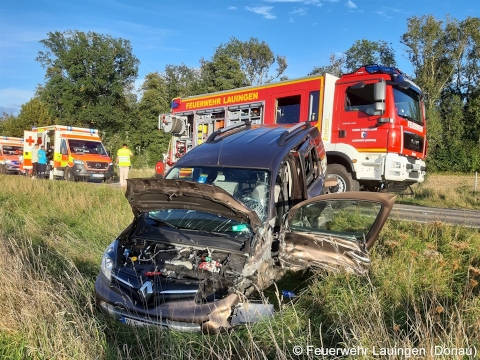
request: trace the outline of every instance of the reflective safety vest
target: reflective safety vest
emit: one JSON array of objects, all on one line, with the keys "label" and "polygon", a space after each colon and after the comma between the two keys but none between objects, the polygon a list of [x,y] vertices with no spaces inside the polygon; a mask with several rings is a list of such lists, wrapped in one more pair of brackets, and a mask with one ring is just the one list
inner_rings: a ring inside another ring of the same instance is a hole
[{"label": "reflective safety vest", "polygon": [[131,152],[128,148],[122,148],[117,151],[118,163],[118,165],[121,167],[127,167],[131,166],[131,164],[130,157],[132,153]]}]

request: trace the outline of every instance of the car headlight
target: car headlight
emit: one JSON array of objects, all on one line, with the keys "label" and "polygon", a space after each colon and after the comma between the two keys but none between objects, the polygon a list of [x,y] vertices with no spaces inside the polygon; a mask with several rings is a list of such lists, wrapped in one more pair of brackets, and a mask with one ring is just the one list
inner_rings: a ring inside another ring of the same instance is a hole
[{"label": "car headlight", "polygon": [[73,161],[75,163],[73,164],[84,165],[84,162],[83,161],[74,159]]},{"label": "car headlight", "polygon": [[111,162],[110,161],[109,166],[113,166],[113,162]]},{"label": "car headlight", "polygon": [[111,276],[113,268],[115,264],[115,256],[118,242],[119,241],[115,240],[108,246],[103,255],[101,261],[101,271],[104,276],[110,281],[111,281]]},{"label": "car headlight", "polygon": [[5,161],[6,164],[11,164],[11,160],[7,159]]}]

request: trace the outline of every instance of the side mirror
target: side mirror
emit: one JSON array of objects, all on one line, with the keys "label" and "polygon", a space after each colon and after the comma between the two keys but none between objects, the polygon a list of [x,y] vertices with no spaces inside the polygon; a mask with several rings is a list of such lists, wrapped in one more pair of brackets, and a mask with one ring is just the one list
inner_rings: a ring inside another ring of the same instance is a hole
[{"label": "side mirror", "polygon": [[374,92],[375,110],[375,114],[381,115],[385,112],[386,106],[385,107],[386,91],[386,82],[382,80],[374,84]]},{"label": "side mirror", "polygon": [[386,83],[385,81],[381,81],[374,84],[374,101],[377,102],[385,102],[386,94]]}]

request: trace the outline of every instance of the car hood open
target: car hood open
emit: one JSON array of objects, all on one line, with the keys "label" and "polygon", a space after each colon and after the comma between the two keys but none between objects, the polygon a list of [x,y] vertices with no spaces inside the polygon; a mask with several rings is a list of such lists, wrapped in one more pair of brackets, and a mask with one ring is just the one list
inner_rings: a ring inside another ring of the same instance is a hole
[{"label": "car hood open", "polygon": [[194,182],[154,178],[137,178],[127,180],[127,188],[125,196],[129,202],[136,217],[142,213],[159,210],[172,209],[184,209],[202,211],[217,214],[240,222],[249,223],[254,230],[262,224],[257,214],[233,198],[232,196],[222,189],[213,185],[202,184]]}]

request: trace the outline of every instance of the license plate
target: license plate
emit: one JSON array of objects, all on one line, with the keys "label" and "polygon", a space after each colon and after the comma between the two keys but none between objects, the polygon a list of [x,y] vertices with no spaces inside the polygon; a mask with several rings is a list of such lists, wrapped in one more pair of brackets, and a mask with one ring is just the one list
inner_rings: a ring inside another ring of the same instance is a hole
[{"label": "license plate", "polygon": [[140,321],[125,317],[122,316],[121,321],[122,322],[125,324],[132,326],[151,326],[152,324],[146,322]]},{"label": "license plate", "polygon": [[104,176],[104,174],[92,174],[92,177],[97,178],[103,178]]}]

